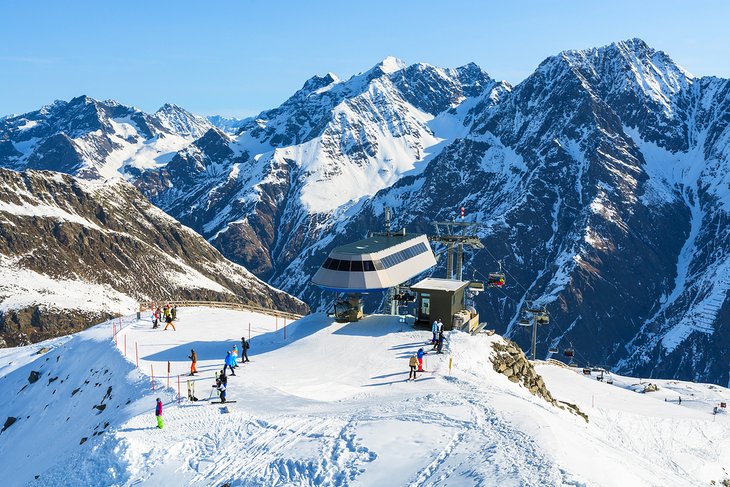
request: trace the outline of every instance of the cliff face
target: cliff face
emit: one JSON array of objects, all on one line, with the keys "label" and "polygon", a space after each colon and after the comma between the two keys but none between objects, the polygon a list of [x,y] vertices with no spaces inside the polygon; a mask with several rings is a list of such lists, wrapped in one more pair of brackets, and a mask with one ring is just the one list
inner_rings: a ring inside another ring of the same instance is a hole
[{"label": "cliff face", "polygon": [[0,284],[0,336],[7,345],[16,345],[76,331],[116,314],[132,312],[139,301],[155,299],[173,299],[233,301],[301,313],[307,312],[307,307],[300,301],[263,283],[242,267],[230,262],[195,232],[183,226],[152,205],[132,185],[120,180],[105,183],[85,181],[57,173],[29,171],[23,173],[0,169],[0,266],[4,278]]}]

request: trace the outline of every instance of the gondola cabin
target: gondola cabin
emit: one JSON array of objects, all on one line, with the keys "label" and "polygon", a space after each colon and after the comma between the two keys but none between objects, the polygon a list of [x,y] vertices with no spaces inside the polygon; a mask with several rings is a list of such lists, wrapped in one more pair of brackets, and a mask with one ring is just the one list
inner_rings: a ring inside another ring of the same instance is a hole
[{"label": "gondola cabin", "polygon": [[435,278],[428,278],[410,286],[410,290],[417,292],[416,305],[416,324],[430,327],[431,323],[438,319],[444,324],[444,330],[450,330],[455,328],[469,331],[478,326],[479,316],[474,309],[468,309],[465,304],[465,292],[470,285],[470,281],[463,281]]},{"label": "gondola cabin", "polygon": [[489,287],[493,288],[495,287],[500,288],[504,286],[505,282],[505,275],[502,273],[490,273],[488,277],[488,281],[487,282]]}]

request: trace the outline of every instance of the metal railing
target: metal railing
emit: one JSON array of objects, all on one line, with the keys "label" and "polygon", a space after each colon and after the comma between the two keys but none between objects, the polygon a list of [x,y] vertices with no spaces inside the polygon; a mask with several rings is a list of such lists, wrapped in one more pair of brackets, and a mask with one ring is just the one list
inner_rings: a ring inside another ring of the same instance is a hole
[{"label": "metal railing", "polygon": [[140,303],[140,310],[145,310],[150,309],[167,304],[182,307],[204,307],[219,308],[253,312],[259,313],[291,320],[297,320],[303,317],[302,315],[274,309],[240,303],[216,301],[189,301],[162,300],[158,301],[152,301]]}]

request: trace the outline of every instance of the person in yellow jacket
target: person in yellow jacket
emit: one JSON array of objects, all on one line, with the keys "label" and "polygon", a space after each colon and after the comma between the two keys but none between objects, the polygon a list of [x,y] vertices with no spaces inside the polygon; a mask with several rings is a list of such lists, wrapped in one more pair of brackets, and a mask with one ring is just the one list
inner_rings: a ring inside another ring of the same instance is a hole
[{"label": "person in yellow jacket", "polygon": [[416,369],[418,365],[418,360],[415,353],[410,357],[409,363],[410,371],[408,380],[415,380],[416,378]]}]

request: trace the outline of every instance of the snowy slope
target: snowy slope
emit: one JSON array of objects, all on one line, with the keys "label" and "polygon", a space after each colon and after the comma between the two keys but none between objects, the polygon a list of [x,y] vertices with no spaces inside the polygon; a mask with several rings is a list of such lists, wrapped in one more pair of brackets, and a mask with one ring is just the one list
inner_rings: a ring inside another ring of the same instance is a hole
[{"label": "snowy slope", "polygon": [[[502,338],[451,333],[445,356],[426,355],[426,370],[416,382],[405,382],[407,358],[431,336],[388,316],[371,316],[358,323],[336,324],[318,314],[287,325],[285,339],[282,320],[247,313],[195,308],[181,309],[177,332],[152,331],[149,321],[128,319],[114,344],[110,322],[73,336],[44,344],[52,349],[44,355],[33,355],[39,345],[1,351],[0,385],[3,411],[20,419],[0,434],[1,476],[13,485],[222,485],[511,485],[587,485],[591,486],[702,485],[728,478],[730,417],[724,413],[712,416],[713,404],[730,398],[727,388],[673,381],[659,382],[659,392],[642,394],[630,390],[635,380],[616,376],[612,386],[557,366],[541,365],[537,368],[557,399],[578,404],[590,421],[548,404],[493,370],[490,359],[491,345]],[[252,338],[251,362],[239,367],[229,383],[228,413],[220,405],[176,400],[177,375],[187,372],[189,348],[198,350],[200,376],[195,380],[198,398],[205,399],[226,350],[248,333],[250,322]],[[154,397],[164,398],[166,427],[161,431],[153,427]],[[39,381],[26,386],[31,369],[41,372]],[[172,371],[171,387],[167,389],[166,364],[169,359]],[[156,374],[156,391],[150,391],[149,370]],[[139,348],[140,368],[135,369],[134,344]],[[43,458],[36,458],[38,440],[44,443]],[[663,401],[683,394],[682,405]],[[111,385],[111,397],[101,401]],[[108,404],[102,411],[91,406]],[[128,359],[123,359],[125,338]]]}]

